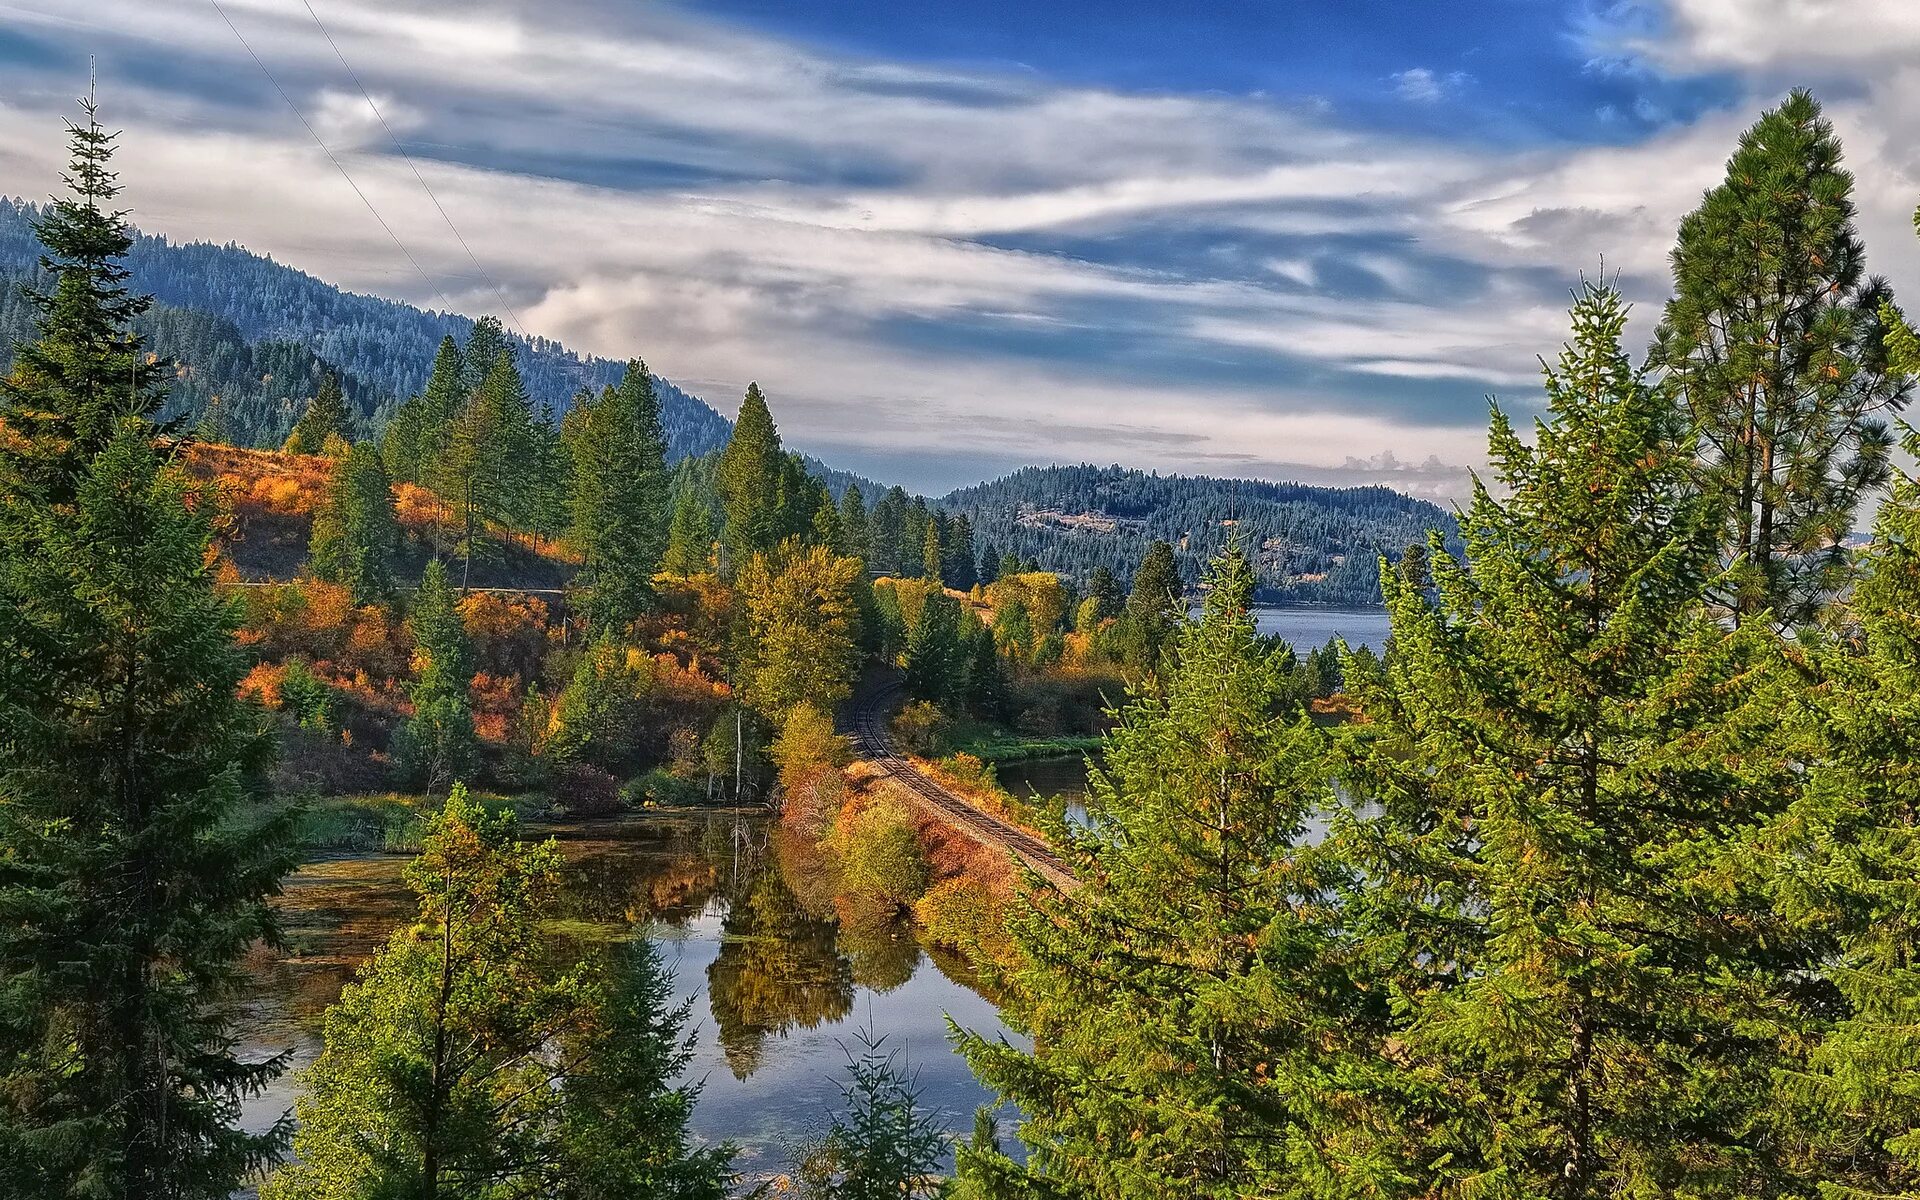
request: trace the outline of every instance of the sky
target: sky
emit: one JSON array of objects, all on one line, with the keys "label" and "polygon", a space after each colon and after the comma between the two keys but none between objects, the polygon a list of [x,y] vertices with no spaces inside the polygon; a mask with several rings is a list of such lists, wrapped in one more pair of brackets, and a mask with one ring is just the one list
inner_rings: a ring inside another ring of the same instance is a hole
[{"label": "sky", "polygon": [[95,60],[105,121],[123,131],[119,162],[136,223],[171,238],[234,241],[352,289],[509,321],[583,351],[646,362],[730,415],[748,381],[759,381],[790,444],[844,467],[934,494],[1030,463],[1078,462],[1336,484],[1385,483],[1415,494],[1457,500],[1483,457],[1488,397],[1524,417],[1539,405],[1539,359],[1558,353],[1571,287],[1603,270],[1637,303],[1633,337],[1644,343],[1668,288],[1666,257],[1678,220],[1718,178],[1741,130],[1794,86],[1813,87],[1843,137],[1872,270],[1920,289],[1920,249],[1910,218],[1920,194],[1920,4],[1909,0],[1188,0],[946,0],[539,0],[0,0],[0,193],[37,199],[57,189],[66,118]]}]

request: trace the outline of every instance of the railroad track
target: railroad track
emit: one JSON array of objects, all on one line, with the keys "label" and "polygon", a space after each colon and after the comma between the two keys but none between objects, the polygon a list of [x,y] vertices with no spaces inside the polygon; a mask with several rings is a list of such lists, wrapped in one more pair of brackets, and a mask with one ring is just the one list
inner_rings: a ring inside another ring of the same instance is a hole
[{"label": "railroad track", "polygon": [[853,732],[862,756],[906,788],[935,816],[981,844],[1000,846],[1058,886],[1070,886],[1076,881],[1068,867],[1043,839],[983,810],[939,784],[896,750],[887,723],[903,688],[899,683],[889,683],[871,690],[857,701],[853,716]]}]

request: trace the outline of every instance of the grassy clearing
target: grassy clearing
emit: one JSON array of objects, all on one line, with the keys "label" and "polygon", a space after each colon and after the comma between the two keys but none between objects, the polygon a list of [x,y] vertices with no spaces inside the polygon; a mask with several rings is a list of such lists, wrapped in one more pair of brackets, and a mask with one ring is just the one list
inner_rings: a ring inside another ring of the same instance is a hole
[{"label": "grassy clearing", "polygon": [[969,754],[986,764],[995,765],[1038,759],[1084,754],[1098,749],[1101,743],[1099,735],[1058,735],[1039,737],[1022,735],[999,727],[970,724],[956,727],[947,739],[949,752]]},{"label": "grassy clearing", "polygon": [[[443,798],[401,793],[296,797],[290,802],[301,806],[299,838],[309,855],[383,851],[401,853],[418,852],[429,818],[440,808]],[[512,808],[525,817],[546,809],[544,802],[531,798],[475,793],[489,809]]]}]

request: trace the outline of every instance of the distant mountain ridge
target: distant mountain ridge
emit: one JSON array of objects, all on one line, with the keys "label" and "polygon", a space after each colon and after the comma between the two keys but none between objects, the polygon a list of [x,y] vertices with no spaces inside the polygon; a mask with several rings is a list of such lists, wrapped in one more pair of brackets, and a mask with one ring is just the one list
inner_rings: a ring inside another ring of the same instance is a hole
[{"label": "distant mountain ridge", "polygon": [[[286,348],[299,346],[349,379],[348,391],[368,417],[423,388],[440,340],[449,335],[464,343],[474,319],[344,290],[235,244],[180,243],[140,232],[126,260],[134,289],[153,295],[158,305],[149,320],[164,326],[153,348],[220,382],[246,383],[247,360],[265,346],[264,358],[303,379],[321,369]],[[511,333],[529,395],[562,412],[582,386],[594,390],[618,380],[625,363],[577,353],[549,339]],[[36,274],[41,248],[30,227],[38,206],[0,196],[0,274],[8,285],[0,307],[0,366],[18,326],[31,320],[13,285]],[[661,378],[659,388],[670,453],[675,459],[724,446],[732,424],[706,403]],[[262,401],[305,399],[312,391],[291,393],[289,382]],[[205,315],[200,322],[168,315],[170,309]]]},{"label": "distant mountain ridge", "polygon": [[1154,473],[1084,464],[1025,468],[1003,478],[955,491],[940,499],[941,507],[967,514],[977,543],[1083,580],[1102,565],[1126,580],[1154,539],[1172,543],[1184,580],[1197,584],[1204,564],[1235,537],[1253,558],[1259,578],[1259,597],[1265,602],[1365,606],[1380,603],[1378,559],[1397,560],[1411,542],[1424,541],[1428,529],[1439,529],[1450,543],[1458,538],[1455,518],[1437,506],[1381,486],[1344,488]]}]

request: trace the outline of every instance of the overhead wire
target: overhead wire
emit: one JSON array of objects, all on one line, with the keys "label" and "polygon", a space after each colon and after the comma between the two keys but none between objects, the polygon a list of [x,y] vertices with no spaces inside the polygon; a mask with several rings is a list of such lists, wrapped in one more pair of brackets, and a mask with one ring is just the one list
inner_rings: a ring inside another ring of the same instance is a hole
[{"label": "overhead wire", "polygon": [[480,276],[492,287],[504,310],[523,337],[530,337],[509,301],[505,288],[483,265],[395,132],[373,97],[341,50],[333,36],[309,0],[303,0],[306,9],[337,58],[375,116],[396,151],[405,162]]},{"label": "overhead wire", "polygon": [[252,46],[231,19],[218,0],[208,1],[282,99],[397,248],[449,313],[456,311],[444,291],[420,264],[331,148],[327,144]]}]

